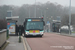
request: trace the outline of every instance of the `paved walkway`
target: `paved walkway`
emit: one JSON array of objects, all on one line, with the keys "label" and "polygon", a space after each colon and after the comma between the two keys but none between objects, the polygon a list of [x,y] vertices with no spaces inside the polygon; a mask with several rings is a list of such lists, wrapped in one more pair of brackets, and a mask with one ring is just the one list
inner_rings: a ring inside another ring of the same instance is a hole
[{"label": "paved walkway", "polygon": [[75,36],[75,33],[71,33],[71,35]]},{"label": "paved walkway", "polygon": [[18,42],[19,40],[18,36],[10,36],[9,40],[8,38],[9,43],[5,49],[6,50],[24,50],[24,46],[22,41],[21,43]]},{"label": "paved walkway", "polygon": [[[56,34],[68,36],[75,37],[75,33],[71,33],[69,36],[69,33],[61,33],[53,32],[49,32],[51,33],[55,33]],[[47,32],[46,31],[46,33],[47,33]]]}]

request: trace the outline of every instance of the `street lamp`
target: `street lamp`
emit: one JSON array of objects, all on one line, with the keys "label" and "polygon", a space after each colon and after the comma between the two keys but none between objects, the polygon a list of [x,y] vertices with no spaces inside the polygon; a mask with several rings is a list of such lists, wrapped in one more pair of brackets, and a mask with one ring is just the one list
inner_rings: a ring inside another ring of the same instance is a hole
[{"label": "street lamp", "polygon": [[45,18],[45,22],[46,20],[46,12],[47,14],[46,10],[48,10],[48,8],[46,8],[45,11],[45,16],[44,14]]},{"label": "street lamp", "polygon": [[[45,11],[49,9],[47,7],[44,12],[44,20],[46,24],[48,22],[46,21],[48,17],[46,17],[47,11]],[[46,26],[45,25],[45,27],[46,27]],[[47,29],[46,30],[47,32]]]},{"label": "street lamp", "polygon": [[69,11],[69,34],[71,34],[70,28],[71,22],[71,0],[70,0]]}]

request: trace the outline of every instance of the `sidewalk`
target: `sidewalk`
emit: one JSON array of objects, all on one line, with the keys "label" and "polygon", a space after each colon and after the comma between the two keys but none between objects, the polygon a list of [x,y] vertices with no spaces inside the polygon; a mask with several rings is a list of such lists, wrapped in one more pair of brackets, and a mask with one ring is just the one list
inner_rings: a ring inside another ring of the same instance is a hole
[{"label": "sidewalk", "polygon": [[9,42],[9,43],[5,49],[6,50],[24,50],[24,46],[23,42],[20,43],[18,42],[19,40],[18,36],[10,36],[8,40]]},{"label": "sidewalk", "polygon": [[52,32],[50,33],[54,33],[60,35],[72,37],[75,37],[75,33],[71,33],[70,36],[68,32],[68,34],[64,33],[62,33]]},{"label": "sidewalk", "polygon": [[75,33],[70,33],[72,34],[67,33],[69,34],[61,33],[59,34],[62,35],[71,37],[75,37]]}]

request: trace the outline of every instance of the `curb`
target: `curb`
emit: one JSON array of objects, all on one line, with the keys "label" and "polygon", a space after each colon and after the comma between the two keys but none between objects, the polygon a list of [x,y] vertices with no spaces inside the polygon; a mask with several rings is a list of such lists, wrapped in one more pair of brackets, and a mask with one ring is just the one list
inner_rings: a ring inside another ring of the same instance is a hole
[{"label": "curb", "polygon": [[27,50],[31,50],[30,46],[29,45],[26,40],[26,38],[24,39],[23,35],[22,37],[23,42],[24,46],[24,49]]},{"label": "curb", "polygon": [[75,36],[66,34],[59,34],[59,35],[71,37],[75,37]]},{"label": "curb", "polygon": [[64,34],[58,33],[57,33],[53,32],[55,33],[51,32],[51,34],[54,33],[52,34],[57,34],[63,36],[74,37],[75,37],[75,36],[66,34],[62,33]]},{"label": "curb", "polygon": [[27,49],[27,50],[31,50],[31,49],[25,37],[25,42]]},{"label": "curb", "polygon": [[0,48],[0,50],[4,50],[9,43],[7,40],[4,45]]},{"label": "curb", "polygon": [[27,48],[23,37],[21,36],[23,42],[24,48],[24,50],[27,50]]}]

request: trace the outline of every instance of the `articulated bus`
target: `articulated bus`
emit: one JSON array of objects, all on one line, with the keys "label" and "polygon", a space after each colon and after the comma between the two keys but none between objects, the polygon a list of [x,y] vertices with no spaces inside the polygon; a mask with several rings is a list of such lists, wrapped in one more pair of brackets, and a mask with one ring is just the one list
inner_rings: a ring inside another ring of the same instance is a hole
[{"label": "articulated bus", "polygon": [[37,36],[37,35],[41,37],[43,36],[44,32],[44,28],[45,22],[44,24],[43,18],[26,18],[24,22],[24,36],[29,36],[29,35],[33,36]]},{"label": "articulated bus", "polygon": [[61,32],[59,31],[60,27],[61,21],[53,21],[52,26],[53,33],[54,32]]}]

